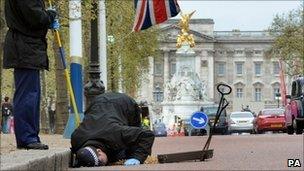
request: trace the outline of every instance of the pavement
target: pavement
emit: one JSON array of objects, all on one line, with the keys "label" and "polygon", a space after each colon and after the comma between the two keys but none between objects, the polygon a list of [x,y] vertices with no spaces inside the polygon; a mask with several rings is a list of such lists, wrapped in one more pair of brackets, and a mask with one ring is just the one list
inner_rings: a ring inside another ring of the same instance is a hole
[{"label": "pavement", "polygon": [[1,168],[0,170],[9,170],[13,171],[20,170],[37,171],[48,170],[67,170],[69,165],[70,154],[70,150],[66,148],[52,148],[54,149],[44,150],[21,150],[15,151],[11,153],[3,155],[1,155]]},{"label": "pavement", "polygon": [[[83,167],[79,168],[68,168],[69,156],[69,150],[64,148],[52,149],[46,151],[22,150],[14,152],[1,156],[1,170],[67,170],[71,171],[86,170],[304,170],[304,151],[303,147],[304,141],[304,135],[270,134],[264,134],[260,135],[238,135],[214,136],[211,142],[210,148],[214,150],[213,158],[203,162],[199,161],[195,162],[191,161],[176,163],[154,164],[145,164],[137,166],[110,166],[87,168]],[[207,138],[206,136],[200,136],[198,137],[166,137],[156,138],[152,151],[152,155],[183,152],[201,150]],[[301,167],[287,167],[287,159],[299,159],[301,163]]]}]

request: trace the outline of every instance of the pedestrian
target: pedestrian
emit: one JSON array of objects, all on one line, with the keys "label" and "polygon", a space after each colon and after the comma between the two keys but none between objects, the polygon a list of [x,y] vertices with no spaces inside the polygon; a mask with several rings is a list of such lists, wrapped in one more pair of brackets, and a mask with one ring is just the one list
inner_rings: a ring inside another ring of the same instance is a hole
[{"label": "pedestrian", "polygon": [[53,97],[50,97],[50,100],[48,106],[49,122],[50,133],[53,134],[55,133],[55,116],[56,108],[56,104],[53,100]]},{"label": "pedestrian", "polygon": [[148,117],[146,115],[143,119],[142,123],[142,127],[145,129],[150,129],[150,121]]},{"label": "pedestrian", "polygon": [[44,0],[5,0],[5,16],[7,25],[9,29],[6,35],[4,46],[3,66],[5,69],[14,68],[14,75],[15,89],[13,102],[14,112],[15,133],[17,148],[22,149],[34,149],[43,150],[48,149],[48,146],[40,142],[39,134],[40,106],[40,70],[48,69],[47,45],[46,36],[48,29],[59,29],[59,21],[56,19],[57,13],[54,9],[45,9]]},{"label": "pedestrian", "polygon": [[9,127],[10,123],[9,125],[10,117],[12,117],[13,107],[10,101],[9,102],[9,97],[6,96],[4,99],[4,101],[1,106],[2,112],[2,121],[1,123],[2,131],[4,134],[8,134],[10,132]]},{"label": "pedestrian", "polygon": [[84,166],[88,167],[101,166],[121,160],[126,159],[123,165],[137,165],[142,163],[146,160],[147,156],[151,154],[151,150],[154,140],[154,136],[153,131],[141,128],[140,109],[135,100],[125,94],[117,93],[105,93],[96,97],[95,99],[88,108],[85,113],[84,120],[77,129],[73,132],[71,137],[72,153],[76,154],[76,161],[75,166]]}]

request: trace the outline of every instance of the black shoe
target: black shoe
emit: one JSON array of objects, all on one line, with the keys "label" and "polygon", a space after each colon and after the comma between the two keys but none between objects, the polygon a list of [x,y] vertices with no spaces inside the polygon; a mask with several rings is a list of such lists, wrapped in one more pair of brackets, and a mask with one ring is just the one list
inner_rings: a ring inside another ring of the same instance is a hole
[{"label": "black shoe", "polygon": [[41,143],[35,142],[36,143],[31,143],[25,146],[17,146],[18,149],[25,149],[30,150],[28,149],[39,150],[47,150],[49,149],[48,145],[46,145]]}]

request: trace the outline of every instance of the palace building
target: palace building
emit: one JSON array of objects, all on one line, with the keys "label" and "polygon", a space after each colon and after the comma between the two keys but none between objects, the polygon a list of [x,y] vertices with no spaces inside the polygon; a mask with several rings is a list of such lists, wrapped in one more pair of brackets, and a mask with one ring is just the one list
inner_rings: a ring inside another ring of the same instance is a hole
[{"label": "palace building", "polygon": [[[195,61],[196,71],[200,79],[206,85],[206,92],[208,99],[216,103],[219,103],[219,95],[216,89],[217,84],[224,83],[230,85],[233,89],[232,93],[227,98],[230,104],[227,112],[239,111],[248,105],[252,111],[257,112],[264,108],[277,107],[279,102],[276,93],[279,92],[280,84],[279,73],[280,69],[278,59],[269,56],[268,53],[274,42],[274,37],[265,31],[241,31],[237,30],[227,31],[214,31],[214,21],[211,19],[191,19],[190,24],[190,34],[193,34],[196,44],[193,49],[196,55]],[[160,26],[161,28],[159,56],[149,57],[150,65],[150,71],[143,82],[141,90],[139,92],[139,99],[144,99],[148,102],[152,109],[152,115],[157,115],[162,112],[161,105],[164,95],[164,86],[172,77],[176,70],[176,39],[181,30],[177,26],[179,19],[171,19]]]}]

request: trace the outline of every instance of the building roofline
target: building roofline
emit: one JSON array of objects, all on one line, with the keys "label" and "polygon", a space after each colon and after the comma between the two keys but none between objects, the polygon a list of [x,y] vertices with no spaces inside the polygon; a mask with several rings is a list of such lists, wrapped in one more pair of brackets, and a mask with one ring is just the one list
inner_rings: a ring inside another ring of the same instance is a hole
[{"label": "building roofline", "polygon": [[[192,30],[190,29],[189,33],[202,38],[212,41],[215,41],[214,37],[207,35],[201,33],[194,30]],[[163,31],[173,29],[178,29],[180,28],[176,25],[172,24],[173,25],[169,25],[165,27],[161,28],[161,32],[165,32]]]},{"label": "building roofline", "polygon": [[[199,19],[194,18],[190,20],[190,24],[214,24],[214,20],[210,18],[200,19]],[[177,23],[181,20],[179,19],[170,19],[166,21],[165,24],[170,24]]]}]

